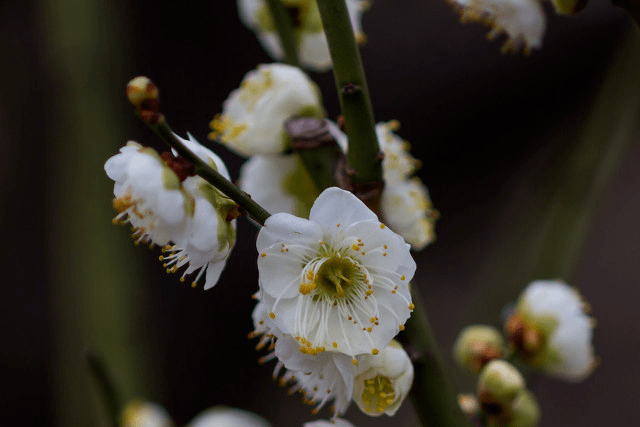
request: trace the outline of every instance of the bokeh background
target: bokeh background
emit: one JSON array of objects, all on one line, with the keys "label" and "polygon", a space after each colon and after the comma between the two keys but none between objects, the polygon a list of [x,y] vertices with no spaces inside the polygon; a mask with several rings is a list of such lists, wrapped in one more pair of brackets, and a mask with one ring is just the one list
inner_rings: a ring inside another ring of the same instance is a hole
[{"label": "bokeh background", "polygon": [[[252,294],[257,288],[255,229],[245,220],[239,223],[238,243],[219,284],[212,291],[195,290],[162,272],[157,251],[131,245],[126,228],[111,225],[112,186],[101,167],[129,138],[162,149],[160,142],[134,117],[123,93],[127,80],[142,73],[160,85],[163,110],[177,133],[190,132],[204,144],[210,120],[247,71],[269,60],[252,33],[240,24],[234,1],[190,2],[63,0],[5,0],[0,3],[0,135],[4,291],[0,303],[1,424],[76,426],[102,425],[103,405],[84,358],[89,347],[102,354],[124,396],[145,398],[163,404],[181,426],[206,407],[221,404],[248,409],[267,417],[275,426],[297,426],[313,418],[297,396],[290,397],[270,379],[273,365],[259,366],[255,343],[246,338],[251,329]],[[544,377],[529,378],[543,412],[542,426],[633,425],[640,400],[640,316],[637,309],[640,295],[640,141],[635,112],[626,103],[635,86],[609,85],[606,107],[590,113],[618,49],[633,26],[627,16],[606,1],[592,0],[586,10],[575,18],[554,16],[550,9],[544,48],[528,57],[500,55],[498,42],[485,41],[486,28],[478,24],[462,25],[446,1],[375,1],[363,20],[368,40],[362,51],[377,120],[400,119],[400,135],[412,143],[414,155],[424,162],[420,174],[441,214],[435,243],[415,256],[419,267],[416,278],[447,363],[456,333],[466,324],[480,322],[500,326],[500,308],[512,301],[529,281],[545,271],[558,271],[592,303],[597,321],[594,342],[602,364],[583,384],[567,384]],[[571,160],[592,149],[606,173],[589,189],[589,203],[577,209],[583,221],[568,247],[553,245],[548,237],[550,213],[575,212],[577,207],[559,208],[557,194],[572,194],[572,182],[590,182],[597,168],[571,168]],[[353,404],[346,417],[359,426],[418,425],[408,401],[395,419],[364,417]],[[331,73],[310,73],[321,88],[330,118],[340,114]],[[229,164],[234,179],[243,160],[222,147],[211,145]],[[459,391],[472,391],[474,380],[451,367]],[[609,154],[609,140],[630,140],[619,156]],[[554,256],[565,269],[552,270]]]}]

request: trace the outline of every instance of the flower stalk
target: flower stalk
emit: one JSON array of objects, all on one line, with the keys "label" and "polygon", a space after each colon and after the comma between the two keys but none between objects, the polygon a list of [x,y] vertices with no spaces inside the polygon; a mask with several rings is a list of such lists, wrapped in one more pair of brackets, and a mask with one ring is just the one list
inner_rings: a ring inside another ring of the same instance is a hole
[{"label": "flower stalk", "polygon": [[405,327],[403,340],[409,343],[408,347],[409,353],[412,357],[415,373],[415,377],[411,393],[414,408],[423,426],[464,427],[470,425],[459,408],[455,390],[452,382],[447,372],[440,353],[423,304],[416,285],[412,284],[411,288],[412,298],[415,308]]},{"label": "flower stalk", "polygon": [[286,63],[300,68],[300,62],[298,57],[296,41],[291,18],[281,0],[265,0],[268,6],[283,50]]},{"label": "flower stalk", "polygon": [[166,143],[176,150],[178,154],[192,162],[195,166],[194,173],[207,181],[239,205],[255,220],[262,225],[271,214],[254,201],[238,187],[228,180],[196,155],[190,150],[177,138],[164,118],[162,116],[157,123],[147,123],[150,128]]},{"label": "flower stalk", "polygon": [[363,66],[346,5],[345,0],[320,0],[318,4],[333,63],[334,75],[342,112],[344,119],[345,130],[349,138],[349,148],[347,156],[347,171],[352,181],[359,183],[378,182],[382,180],[382,161],[376,135],[373,111]]}]

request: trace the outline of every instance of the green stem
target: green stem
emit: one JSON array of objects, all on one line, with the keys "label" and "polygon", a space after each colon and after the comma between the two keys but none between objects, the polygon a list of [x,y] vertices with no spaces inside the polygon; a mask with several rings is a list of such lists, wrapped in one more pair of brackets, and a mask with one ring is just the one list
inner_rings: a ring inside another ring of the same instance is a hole
[{"label": "green stem", "polygon": [[196,155],[184,145],[180,139],[175,136],[166,120],[162,119],[156,124],[148,124],[151,129],[162,139],[182,156],[192,162],[195,166],[195,173],[210,183],[228,197],[237,203],[252,217],[263,226],[270,213],[254,201],[238,187],[228,180]]},{"label": "green stem", "polygon": [[380,150],[377,141],[373,111],[362,62],[349,17],[347,8],[344,0],[319,0],[318,5],[328,43],[333,64],[334,74],[342,111],[345,121],[345,129],[349,139],[349,148],[347,156],[348,163],[353,173],[351,179],[355,182],[373,182],[382,180],[382,161],[379,155]]},{"label": "green stem", "polygon": [[300,64],[297,51],[297,45],[293,29],[292,21],[286,9],[280,0],[266,0],[275,26],[277,31],[284,54],[285,60],[289,65],[300,67]]},{"label": "green stem", "polygon": [[115,427],[119,425],[120,416],[123,406],[123,402],[118,393],[104,359],[97,354],[93,350],[89,349],[86,356],[89,367],[102,393],[103,401],[104,401],[111,425]]},{"label": "green stem", "polygon": [[452,427],[465,427],[469,424],[459,407],[455,390],[444,364],[441,356],[423,304],[416,285],[412,283],[412,300],[415,306],[412,315],[405,325],[404,337],[411,343],[411,350],[415,351],[416,356],[413,362],[415,373],[414,383],[411,392],[414,408],[420,420],[424,426]]}]

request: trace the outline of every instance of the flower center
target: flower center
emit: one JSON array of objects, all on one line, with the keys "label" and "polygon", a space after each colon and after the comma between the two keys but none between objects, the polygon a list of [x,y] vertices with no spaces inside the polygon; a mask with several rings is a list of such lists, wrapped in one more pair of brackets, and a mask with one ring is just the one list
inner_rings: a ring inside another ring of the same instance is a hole
[{"label": "flower center", "polygon": [[378,375],[370,379],[364,381],[365,386],[362,395],[362,399],[366,406],[366,411],[369,413],[382,413],[395,402],[395,391],[389,377]]},{"label": "flower center", "polygon": [[353,261],[347,258],[335,256],[324,261],[319,267],[315,276],[315,282],[319,293],[332,297],[344,297],[349,290],[353,287],[354,281],[357,280],[357,270]]}]

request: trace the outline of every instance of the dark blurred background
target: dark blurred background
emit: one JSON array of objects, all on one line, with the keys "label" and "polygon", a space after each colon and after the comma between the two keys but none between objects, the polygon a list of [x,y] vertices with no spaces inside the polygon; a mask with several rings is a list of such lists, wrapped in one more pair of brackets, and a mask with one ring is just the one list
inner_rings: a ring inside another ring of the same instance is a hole
[{"label": "dark blurred background", "polygon": [[[239,22],[234,1],[199,3],[190,2],[57,0],[23,1],[5,0],[0,3],[0,51],[4,59],[0,81],[0,140],[3,156],[1,187],[5,294],[0,300],[2,388],[2,424],[80,426],[99,425],[104,409],[84,359],[88,347],[102,354],[125,397],[139,397],[162,403],[181,426],[206,407],[222,404],[256,411],[277,426],[298,426],[312,418],[298,396],[290,397],[271,380],[272,364],[258,366],[254,342],[246,338],[251,329],[252,293],[258,288],[253,227],[245,220],[239,222],[238,243],[219,284],[212,290],[194,289],[163,273],[157,251],[131,245],[126,228],[111,225],[112,185],[101,167],[129,138],[162,149],[160,142],[134,117],[123,93],[128,79],[140,74],[149,75],[161,88],[162,108],[177,133],[189,132],[205,144],[209,122],[246,72],[269,60],[252,33]],[[438,241],[417,255],[417,280],[446,361],[457,332],[468,323],[500,324],[500,307],[513,300],[534,275],[545,219],[567,159],[571,157],[612,59],[633,26],[626,15],[605,1],[594,1],[577,17],[558,17],[546,6],[549,19],[543,49],[528,56],[499,54],[500,43],[485,40],[486,28],[478,24],[462,25],[446,1],[376,1],[363,19],[368,41],[362,51],[377,120],[400,119],[400,135],[412,143],[413,154],[424,162],[420,174],[442,216],[437,226]],[[639,328],[640,260],[640,141],[637,126],[620,162],[614,164],[603,191],[596,192],[575,254],[576,266],[565,279],[579,288],[593,306],[597,324],[594,341],[602,365],[582,384],[567,384],[544,377],[532,377],[530,383],[540,402],[543,426],[633,425],[640,401]],[[357,426],[418,425],[408,401],[395,419],[364,417],[353,404],[346,417]],[[334,120],[339,113],[331,72],[310,75],[321,86],[327,111]],[[227,161],[234,179],[243,160],[218,145],[211,147]],[[451,367],[460,391],[472,391],[473,380]]]}]

